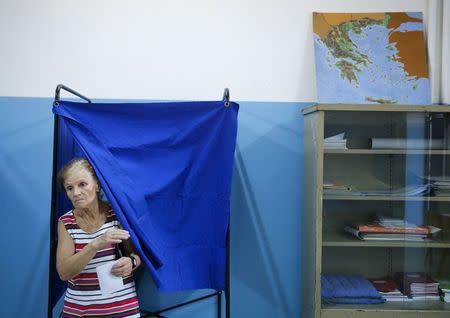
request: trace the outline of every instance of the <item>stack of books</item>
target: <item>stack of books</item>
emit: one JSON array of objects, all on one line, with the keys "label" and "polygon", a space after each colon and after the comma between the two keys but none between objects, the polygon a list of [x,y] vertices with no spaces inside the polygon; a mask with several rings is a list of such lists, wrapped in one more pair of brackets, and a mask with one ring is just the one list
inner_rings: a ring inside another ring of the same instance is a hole
[{"label": "stack of books", "polygon": [[345,138],[344,140],[344,133],[340,133],[340,134],[328,137],[324,139],[324,148],[327,149],[348,149],[347,146],[347,142]]},{"label": "stack of books", "polygon": [[356,223],[345,227],[344,230],[349,233],[353,235],[361,240],[385,240],[406,241],[410,241],[423,242],[427,238],[431,231],[426,226],[404,227],[388,227],[381,225],[377,223]]},{"label": "stack of books", "polygon": [[413,300],[406,295],[405,295],[398,289],[398,285],[396,283],[392,278],[388,277],[380,279],[370,279],[371,282],[378,291],[386,301],[410,301]]},{"label": "stack of books", "polygon": [[401,272],[396,274],[396,279],[400,287],[401,291],[409,296],[414,300],[440,300],[438,289],[439,283],[431,278],[430,276],[420,272]]},{"label": "stack of books", "polygon": [[406,221],[402,219],[385,217],[379,216],[377,220],[367,223],[354,223],[344,228],[345,231],[362,240],[385,240],[408,241],[422,242],[427,239],[429,235],[434,234],[440,231],[440,229],[432,226],[420,226]]}]

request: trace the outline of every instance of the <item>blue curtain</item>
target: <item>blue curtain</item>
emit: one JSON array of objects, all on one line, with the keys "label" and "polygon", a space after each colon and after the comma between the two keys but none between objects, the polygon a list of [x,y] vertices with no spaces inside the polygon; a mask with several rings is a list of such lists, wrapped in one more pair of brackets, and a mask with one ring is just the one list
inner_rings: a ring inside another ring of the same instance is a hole
[{"label": "blue curtain", "polygon": [[225,275],[226,233],[229,221],[231,180],[237,129],[238,104],[232,103],[226,108],[223,102],[134,103],[90,103],[60,102],[59,106],[54,106],[53,111],[70,132],[83,154],[93,165],[106,196],[124,227],[130,231],[131,239],[158,287],[165,291],[173,291],[205,288],[224,289]]}]

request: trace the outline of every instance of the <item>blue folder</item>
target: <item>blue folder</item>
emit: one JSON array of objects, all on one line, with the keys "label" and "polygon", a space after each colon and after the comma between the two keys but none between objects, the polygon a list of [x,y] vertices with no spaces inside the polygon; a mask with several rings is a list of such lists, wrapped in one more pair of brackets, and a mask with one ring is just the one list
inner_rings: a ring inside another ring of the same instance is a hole
[{"label": "blue folder", "polygon": [[321,297],[323,303],[339,304],[372,304],[383,303],[385,300],[372,284],[366,279],[360,276],[338,275],[329,275],[323,274],[321,277]]}]

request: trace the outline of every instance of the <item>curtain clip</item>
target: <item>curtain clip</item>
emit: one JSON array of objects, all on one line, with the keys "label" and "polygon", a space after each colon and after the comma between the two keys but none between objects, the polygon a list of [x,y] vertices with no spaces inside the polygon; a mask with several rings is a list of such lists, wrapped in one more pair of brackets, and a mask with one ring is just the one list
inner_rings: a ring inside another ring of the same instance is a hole
[{"label": "curtain clip", "polygon": [[230,93],[228,88],[225,88],[223,96],[224,105],[225,107],[229,107],[230,105],[230,101],[229,103],[230,97]]}]

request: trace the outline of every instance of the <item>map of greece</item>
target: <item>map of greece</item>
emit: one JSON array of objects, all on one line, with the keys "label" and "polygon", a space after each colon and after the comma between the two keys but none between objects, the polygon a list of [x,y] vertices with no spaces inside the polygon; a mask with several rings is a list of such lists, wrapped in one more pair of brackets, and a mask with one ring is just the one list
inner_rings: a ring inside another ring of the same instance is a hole
[{"label": "map of greece", "polygon": [[313,23],[318,103],[344,103],[365,104],[369,103],[384,104],[431,104],[429,75],[423,28],[422,13],[406,13],[402,12],[388,13],[315,13],[313,15]]}]

